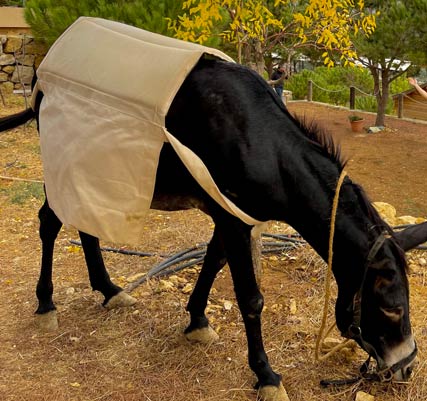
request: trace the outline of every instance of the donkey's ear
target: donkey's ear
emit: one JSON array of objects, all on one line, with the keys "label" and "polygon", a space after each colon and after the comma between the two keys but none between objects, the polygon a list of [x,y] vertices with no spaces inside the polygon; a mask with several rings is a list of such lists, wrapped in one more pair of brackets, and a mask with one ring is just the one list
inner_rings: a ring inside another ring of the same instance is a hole
[{"label": "donkey's ear", "polygon": [[413,225],[401,231],[395,232],[394,236],[400,247],[405,251],[412,249],[421,244],[427,241],[427,221],[419,224]]}]

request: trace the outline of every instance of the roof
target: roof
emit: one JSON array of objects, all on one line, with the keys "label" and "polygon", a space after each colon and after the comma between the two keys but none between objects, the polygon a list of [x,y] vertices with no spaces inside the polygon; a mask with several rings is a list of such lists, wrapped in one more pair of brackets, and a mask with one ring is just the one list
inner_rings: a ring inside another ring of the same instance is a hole
[{"label": "roof", "polygon": [[26,22],[24,16],[24,9],[17,7],[0,7],[0,28],[31,28]]}]

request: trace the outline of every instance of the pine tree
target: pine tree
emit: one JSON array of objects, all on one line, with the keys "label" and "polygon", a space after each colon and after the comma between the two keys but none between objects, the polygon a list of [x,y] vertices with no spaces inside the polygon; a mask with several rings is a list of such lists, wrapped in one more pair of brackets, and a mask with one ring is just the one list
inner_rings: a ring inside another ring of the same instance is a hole
[{"label": "pine tree", "polygon": [[137,0],[133,1],[117,0],[85,0],[81,1],[69,0],[28,0],[26,3],[25,16],[28,23],[31,27],[33,34],[40,40],[50,46],[75,20],[81,16],[99,17],[125,23],[131,25],[155,32],[167,35],[171,35],[167,28],[168,24],[166,18],[175,20],[180,12],[182,7],[182,0]]}]

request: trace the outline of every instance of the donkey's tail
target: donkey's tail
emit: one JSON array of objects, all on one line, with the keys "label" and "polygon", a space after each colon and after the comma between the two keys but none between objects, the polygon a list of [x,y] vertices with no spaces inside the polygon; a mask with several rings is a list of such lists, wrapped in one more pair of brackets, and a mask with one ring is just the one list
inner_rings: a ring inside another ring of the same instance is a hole
[{"label": "donkey's tail", "polygon": [[34,110],[31,108],[27,108],[27,109],[21,112],[8,116],[1,118],[0,119],[0,132],[15,128],[25,123],[36,116]]}]

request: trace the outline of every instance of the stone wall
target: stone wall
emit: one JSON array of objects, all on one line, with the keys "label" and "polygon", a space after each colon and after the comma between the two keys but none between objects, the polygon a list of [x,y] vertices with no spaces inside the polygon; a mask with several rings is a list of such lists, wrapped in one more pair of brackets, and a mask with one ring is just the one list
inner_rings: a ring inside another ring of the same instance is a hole
[{"label": "stone wall", "polygon": [[32,36],[26,35],[0,35],[0,88],[3,94],[10,93],[17,89],[22,89],[22,84],[29,88],[35,69],[38,67],[47,51],[46,47],[36,42]]}]

